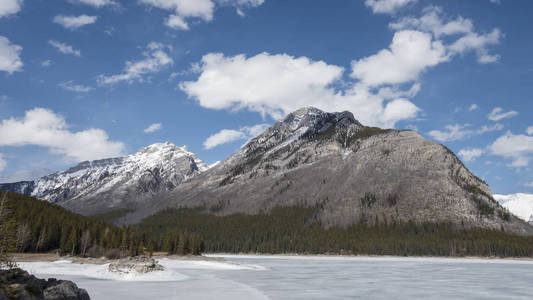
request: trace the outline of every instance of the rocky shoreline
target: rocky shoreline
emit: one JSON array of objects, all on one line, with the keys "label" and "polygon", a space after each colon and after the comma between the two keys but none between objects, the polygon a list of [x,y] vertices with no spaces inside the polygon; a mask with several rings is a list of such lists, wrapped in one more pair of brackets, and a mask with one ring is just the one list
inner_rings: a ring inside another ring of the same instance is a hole
[{"label": "rocky shoreline", "polygon": [[76,284],[71,281],[65,280],[58,280],[54,278],[44,279],[40,279],[19,268],[0,270],[0,300],[16,299],[23,300],[91,300],[86,290],[79,288]]}]

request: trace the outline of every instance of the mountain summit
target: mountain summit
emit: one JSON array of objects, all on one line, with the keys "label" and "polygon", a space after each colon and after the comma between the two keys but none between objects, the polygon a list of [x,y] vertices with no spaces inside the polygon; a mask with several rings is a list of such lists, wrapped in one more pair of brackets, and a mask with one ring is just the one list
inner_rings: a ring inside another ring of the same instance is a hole
[{"label": "mountain summit", "polygon": [[123,208],[134,209],[138,202],[147,201],[154,195],[163,191],[171,190],[187,179],[208,169],[207,165],[199,159],[184,146],[178,147],[169,142],[153,144],[140,149],[134,154],[122,157],[83,162],[65,171],[51,174],[34,181],[0,185],[0,189],[6,189],[16,192],[23,193],[64,206],[77,212],[88,214],[101,212],[115,208]]},{"label": "mountain summit", "polygon": [[385,129],[364,126],[349,112],[328,113],[312,107],[306,107],[291,113],[248,142],[227,159],[209,168],[185,148],[180,148],[168,143],[151,145],[130,156],[119,158],[83,163],[67,171],[44,177],[32,183],[31,194],[85,214],[104,212],[112,208],[126,208],[131,211],[120,222],[134,223],[167,207],[203,207],[208,214],[227,215],[236,213],[253,214],[267,212],[278,206],[303,206],[316,208],[315,218],[324,226],[346,226],[356,223],[365,223],[369,225],[414,222],[447,222],[459,227],[479,227],[533,235],[533,227],[509,213],[495,201],[487,184],[470,172],[454,154],[444,146],[425,139],[416,131]]}]

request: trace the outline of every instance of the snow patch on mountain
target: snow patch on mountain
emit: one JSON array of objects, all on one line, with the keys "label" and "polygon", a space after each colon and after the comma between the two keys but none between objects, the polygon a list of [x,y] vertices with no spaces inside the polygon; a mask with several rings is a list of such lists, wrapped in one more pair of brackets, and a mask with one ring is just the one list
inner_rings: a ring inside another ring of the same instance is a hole
[{"label": "snow patch on mountain", "polygon": [[35,181],[35,186],[30,195],[53,202],[71,201],[82,198],[100,195],[108,192],[114,195],[113,200],[120,202],[121,196],[125,196],[129,193],[136,192],[141,194],[146,193],[153,193],[164,190],[170,190],[185,180],[208,169],[207,165],[188,150],[186,146],[178,147],[169,142],[152,144],[141,149],[134,154],[122,157],[83,162],[65,171],[55,173],[41,178]]},{"label": "snow patch on mountain", "polygon": [[518,217],[528,222],[533,223],[533,194],[518,193],[506,195],[496,194],[495,193],[494,197],[502,206],[506,208],[512,213]]}]

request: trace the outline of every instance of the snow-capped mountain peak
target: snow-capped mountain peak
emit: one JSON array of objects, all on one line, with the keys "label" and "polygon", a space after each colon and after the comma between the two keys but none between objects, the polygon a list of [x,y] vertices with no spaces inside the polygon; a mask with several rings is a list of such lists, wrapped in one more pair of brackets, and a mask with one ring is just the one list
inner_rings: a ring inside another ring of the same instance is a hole
[{"label": "snow-capped mountain peak", "polygon": [[156,143],[139,149],[136,153],[122,157],[112,158],[83,162],[62,172],[58,172],[42,177],[35,181],[15,184],[11,184],[13,188],[41,199],[58,203],[74,210],[86,213],[100,209],[104,206],[108,208],[119,207],[133,207],[147,197],[156,193],[172,190],[184,181],[208,169],[208,166],[185,146],[180,147],[168,142]]},{"label": "snow-capped mountain peak", "polygon": [[495,194],[494,197],[501,205],[509,210],[513,214],[527,222],[533,223],[533,194],[517,193],[507,195]]}]

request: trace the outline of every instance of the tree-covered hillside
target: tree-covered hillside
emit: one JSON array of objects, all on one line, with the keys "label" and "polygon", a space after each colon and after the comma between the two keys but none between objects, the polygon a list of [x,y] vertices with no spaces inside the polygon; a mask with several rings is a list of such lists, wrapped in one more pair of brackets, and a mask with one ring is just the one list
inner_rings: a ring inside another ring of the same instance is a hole
[{"label": "tree-covered hillside", "polygon": [[[158,230],[157,236],[151,232],[136,226],[124,227],[119,227],[88,217],[76,214],[54,204],[16,193],[0,192],[0,197],[6,199],[4,209],[10,212],[5,220],[12,224],[10,232],[15,239],[16,252],[39,252],[58,251],[61,255],[104,256],[115,257],[129,255],[147,254],[154,251],[167,250],[172,253],[187,254],[200,254],[203,250],[203,243],[201,237],[197,234],[171,230]],[[164,245],[167,249],[161,249]]]},{"label": "tree-covered hillside", "polygon": [[449,223],[392,223],[370,226],[371,222],[356,224],[345,228],[335,227],[326,229],[317,221],[316,208],[300,207],[277,207],[270,212],[256,215],[237,214],[225,216],[217,216],[208,213],[214,211],[202,208],[192,209],[168,209],[146,219],[139,225],[147,230],[156,233],[169,227],[179,231],[191,231],[200,233],[204,237],[207,252],[252,253],[350,254],[439,256],[533,256],[533,238],[511,234],[497,230],[459,228]]}]

